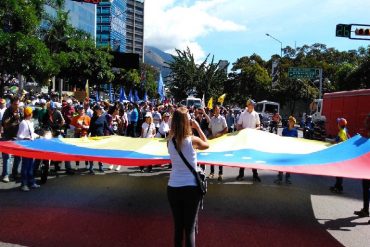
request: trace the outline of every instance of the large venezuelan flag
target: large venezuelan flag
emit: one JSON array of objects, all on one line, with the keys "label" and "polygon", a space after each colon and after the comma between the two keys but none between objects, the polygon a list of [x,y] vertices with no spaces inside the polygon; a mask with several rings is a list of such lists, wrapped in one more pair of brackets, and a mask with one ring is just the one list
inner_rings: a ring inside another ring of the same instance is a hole
[{"label": "large venezuelan flag", "polygon": [[[198,163],[237,167],[253,168],[296,173],[370,179],[370,139],[357,135],[342,143],[334,145],[322,142],[296,138],[283,137],[257,130],[247,129],[238,132],[228,134],[216,139],[210,140],[210,148],[198,153]],[[72,138],[58,139],[38,139],[34,141],[14,141],[0,142],[0,151],[20,156],[42,159],[80,161],[86,160],[99,161],[110,164],[129,166],[140,166],[170,163],[165,139],[147,139],[116,136],[109,137],[87,138],[76,139]]]}]

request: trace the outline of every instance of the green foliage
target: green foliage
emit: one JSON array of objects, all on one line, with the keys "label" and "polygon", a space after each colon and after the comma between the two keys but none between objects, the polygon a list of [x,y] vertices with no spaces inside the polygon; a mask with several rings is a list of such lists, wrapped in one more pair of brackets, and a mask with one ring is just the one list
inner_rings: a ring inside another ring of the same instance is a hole
[{"label": "green foliage", "polygon": [[201,97],[205,95],[206,100],[213,96],[214,97],[220,96],[223,92],[223,85],[227,78],[225,71],[219,69],[218,64],[214,63],[214,58],[213,56],[210,63],[208,63],[209,54],[201,64],[196,65],[194,57],[189,48],[184,51],[176,50],[178,56],[173,56],[173,62],[168,64],[172,72],[169,76],[169,82],[168,86],[171,93],[177,100],[183,99],[192,94]]},{"label": "green foliage", "polygon": [[255,54],[250,57],[246,56],[238,59],[233,65],[232,69],[232,73],[229,75],[230,79],[227,83],[225,92],[229,95],[228,99],[239,104],[244,105],[248,98],[253,98],[257,100],[263,100],[268,95],[269,85],[271,84],[271,80],[266,69],[263,67],[264,61],[258,56]]},{"label": "green foliage", "polygon": [[0,0],[0,16],[1,30],[7,33],[15,33],[20,32],[24,34],[32,35],[36,32],[36,28],[40,23],[40,7],[42,4],[42,0]]}]

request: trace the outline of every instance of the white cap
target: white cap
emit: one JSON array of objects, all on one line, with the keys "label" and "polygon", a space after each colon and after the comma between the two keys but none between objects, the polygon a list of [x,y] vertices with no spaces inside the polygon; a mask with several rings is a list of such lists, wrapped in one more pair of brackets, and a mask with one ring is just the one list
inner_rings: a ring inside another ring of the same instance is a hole
[{"label": "white cap", "polygon": [[40,101],[40,104],[46,104],[46,100],[44,99],[40,99],[39,103]]},{"label": "white cap", "polygon": [[145,117],[144,118],[148,117],[152,117],[152,116],[151,112],[146,112]]}]

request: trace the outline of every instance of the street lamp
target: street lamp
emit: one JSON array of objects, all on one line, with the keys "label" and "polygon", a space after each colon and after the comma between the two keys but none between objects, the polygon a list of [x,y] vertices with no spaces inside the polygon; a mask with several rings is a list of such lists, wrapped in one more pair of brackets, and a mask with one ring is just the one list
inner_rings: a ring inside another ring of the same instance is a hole
[{"label": "street lamp", "polygon": [[267,33],[266,32],[266,36],[270,37],[276,41],[280,43],[281,48],[280,51],[280,57],[282,57],[282,50],[283,50],[282,46],[282,42],[274,37]]}]

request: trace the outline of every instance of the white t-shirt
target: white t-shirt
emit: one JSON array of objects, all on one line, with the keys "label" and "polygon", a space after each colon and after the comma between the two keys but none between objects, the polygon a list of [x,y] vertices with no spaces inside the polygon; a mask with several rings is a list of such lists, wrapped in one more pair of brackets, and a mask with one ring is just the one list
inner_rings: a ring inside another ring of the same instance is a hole
[{"label": "white t-shirt", "polygon": [[158,111],[154,111],[152,116],[153,118],[153,122],[155,125],[155,127],[160,127],[161,119],[162,119],[161,115]]},{"label": "white t-shirt", "polygon": [[34,140],[37,136],[34,132],[34,123],[29,120],[23,119],[19,125],[19,128],[17,134],[17,139],[21,140],[26,139]]},{"label": "white t-shirt", "polygon": [[[168,150],[170,157],[172,165],[172,169],[170,175],[168,186],[173,187],[194,186],[198,186],[194,175],[186,165],[183,161],[178,152],[175,148],[171,139],[168,144]],[[198,170],[197,163],[197,155],[192,145],[191,137],[187,137],[184,141],[183,146],[182,144],[181,150],[184,156],[191,166],[196,170]]]},{"label": "white t-shirt", "polygon": [[209,125],[210,130],[211,128],[212,136],[214,136],[220,132],[226,128],[227,128],[227,125],[225,117],[221,115],[217,116],[219,117],[213,116],[211,119]]},{"label": "white t-shirt", "polygon": [[165,123],[167,122],[163,121],[161,123],[158,131],[160,135],[165,135],[167,136],[170,129],[169,124],[169,122]]},{"label": "white t-shirt", "polygon": [[253,110],[253,111],[249,113],[247,109],[246,110],[242,112],[238,120],[237,124],[242,126],[243,129],[248,128],[250,128],[255,129],[257,125],[260,125],[260,120],[259,116],[257,112]]},{"label": "white t-shirt", "polygon": [[[143,138],[152,138],[154,137],[153,133],[155,129],[155,126],[152,122],[150,125],[145,122],[142,124]],[[149,131],[148,129],[149,127]]]}]

